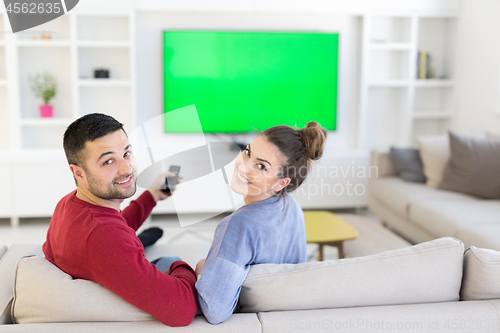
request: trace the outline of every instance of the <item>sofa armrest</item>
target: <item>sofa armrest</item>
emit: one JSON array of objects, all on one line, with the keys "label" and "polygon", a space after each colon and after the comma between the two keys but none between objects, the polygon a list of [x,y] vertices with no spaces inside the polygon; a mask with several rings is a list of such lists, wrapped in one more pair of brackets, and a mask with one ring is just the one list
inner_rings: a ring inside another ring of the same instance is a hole
[{"label": "sofa armrest", "polygon": [[[385,150],[372,150],[370,160],[370,174],[378,177],[393,176],[397,176],[397,172],[394,165],[391,160],[389,151]],[[375,166],[376,170],[372,170]]]}]

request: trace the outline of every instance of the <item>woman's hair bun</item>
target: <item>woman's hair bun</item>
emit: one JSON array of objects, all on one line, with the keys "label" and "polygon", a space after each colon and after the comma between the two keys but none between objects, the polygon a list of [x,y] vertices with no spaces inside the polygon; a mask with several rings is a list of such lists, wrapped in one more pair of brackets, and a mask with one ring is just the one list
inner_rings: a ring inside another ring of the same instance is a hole
[{"label": "woman's hair bun", "polygon": [[311,121],[303,128],[297,130],[302,139],[306,148],[306,152],[307,158],[313,160],[317,160],[321,157],[323,153],[323,149],[326,138],[327,133],[316,121]]}]

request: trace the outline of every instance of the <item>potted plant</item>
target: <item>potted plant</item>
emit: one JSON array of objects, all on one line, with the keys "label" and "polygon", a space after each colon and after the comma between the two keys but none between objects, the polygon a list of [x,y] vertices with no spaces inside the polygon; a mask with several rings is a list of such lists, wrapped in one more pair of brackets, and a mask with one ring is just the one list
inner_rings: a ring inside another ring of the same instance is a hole
[{"label": "potted plant", "polygon": [[44,104],[40,106],[41,117],[53,117],[53,106],[49,104],[50,100],[56,95],[57,89],[57,80],[54,76],[47,72],[43,72],[29,78],[31,84],[31,88],[34,93],[38,98],[42,99]]}]

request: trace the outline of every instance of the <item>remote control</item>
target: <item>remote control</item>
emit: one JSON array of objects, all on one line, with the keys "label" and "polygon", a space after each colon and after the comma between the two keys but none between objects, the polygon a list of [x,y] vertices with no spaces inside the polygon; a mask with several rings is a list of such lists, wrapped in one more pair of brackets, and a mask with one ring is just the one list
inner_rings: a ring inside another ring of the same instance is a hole
[{"label": "remote control", "polygon": [[165,189],[162,190],[165,192],[171,192],[175,190],[175,186],[176,186],[180,170],[180,166],[171,165],[169,168],[169,171],[175,173],[175,176],[167,178],[165,182]]}]

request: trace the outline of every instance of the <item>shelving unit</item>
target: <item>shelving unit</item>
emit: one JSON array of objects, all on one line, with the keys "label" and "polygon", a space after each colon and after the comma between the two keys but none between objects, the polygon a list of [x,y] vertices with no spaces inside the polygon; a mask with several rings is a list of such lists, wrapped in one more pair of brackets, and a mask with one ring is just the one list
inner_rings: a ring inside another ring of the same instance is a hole
[{"label": "shelving unit", "polygon": [[[6,34],[1,33],[0,36],[0,110],[3,110],[0,114],[0,152],[7,151],[10,147],[10,141],[9,116],[8,81],[7,68],[8,70],[7,59],[8,55],[7,47]],[[0,29],[6,32],[7,21],[4,11],[0,11]]]},{"label": "shelving unit", "polygon": [[[0,116],[0,133],[0,150],[14,152],[29,149],[61,149],[61,135],[66,127],[75,119],[90,112],[102,112],[114,115],[130,130],[135,127],[135,56],[133,35],[134,27],[134,12],[112,13],[97,13],[72,12],[44,24],[13,35],[0,34],[0,106],[2,110],[9,110]],[[41,102],[35,97],[30,88],[29,77],[46,71],[55,76],[58,83],[58,90],[56,96],[51,102],[54,107],[54,117],[49,119],[42,119],[39,115],[39,106]],[[111,71],[110,79],[93,79],[94,69],[105,68]],[[7,70],[6,60],[7,48],[11,55],[10,64],[12,77],[6,80]],[[0,23],[5,30],[9,30],[4,13],[0,13]],[[5,121],[8,116],[12,121]],[[9,127],[10,132],[2,127]]]},{"label": "shelving unit", "polygon": [[[61,170],[68,168],[63,164],[62,140],[63,134],[68,125],[79,117],[92,112],[101,112],[114,116],[125,125],[125,129],[130,133],[135,127],[135,41],[134,37],[135,15],[134,11],[118,12],[72,12],[32,29],[14,34],[0,34],[0,170],[0,181],[10,184],[13,205],[6,209],[0,208],[0,217],[11,217],[11,225],[18,225],[20,217],[41,216],[50,216],[53,210],[52,204],[75,186],[71,176],[63,176]],[[30,88],[30,76],[46,71],[55,76],[58,84],[56,97],[50,102],[54,107],[53,118],[41,118],[39,114],[40,101],[35,97]],[[27,174],[39,174],[42,169],[61,181],[55,186],[62,190],[38,199],[36,205],[24,205],[23,192],[16,189],[23,186]],[[107,68],[111,74],[109,79],[94,79],[94,69]],[[4,31],[10,31],[5,13],[0,11],[0,25]]]},{"label": "shelving unit", "polygon": [[[445,133],[449,128],[455,111],[454,50],[456,43],[456,13],[443,13],[428,15],[419,15],[388,13],[371,13],[364,16],[363,36],[360,123],[360,134],[358,140],[358,146],[363,149],[396,145],[404,146],[413,145],[418,136]],[[431,79],[416,79],[417,53],[424,50],[432,56],[436,77]]]},{"label": "shelving unit", "polygon": [[[77,76],[76,87],[78,99],[76,105],[78,117],[91,112],[99,112],[109,114],[115,117],[125,124],[125,129],[130,133],[135,127],[135,65],[134,32],[134,15],[104,14],[80,13],[76,18],[74,26],[76,39]],[[94,69],[105,68],[109,70],[110,75],[108,79],[93,79]]]}]

